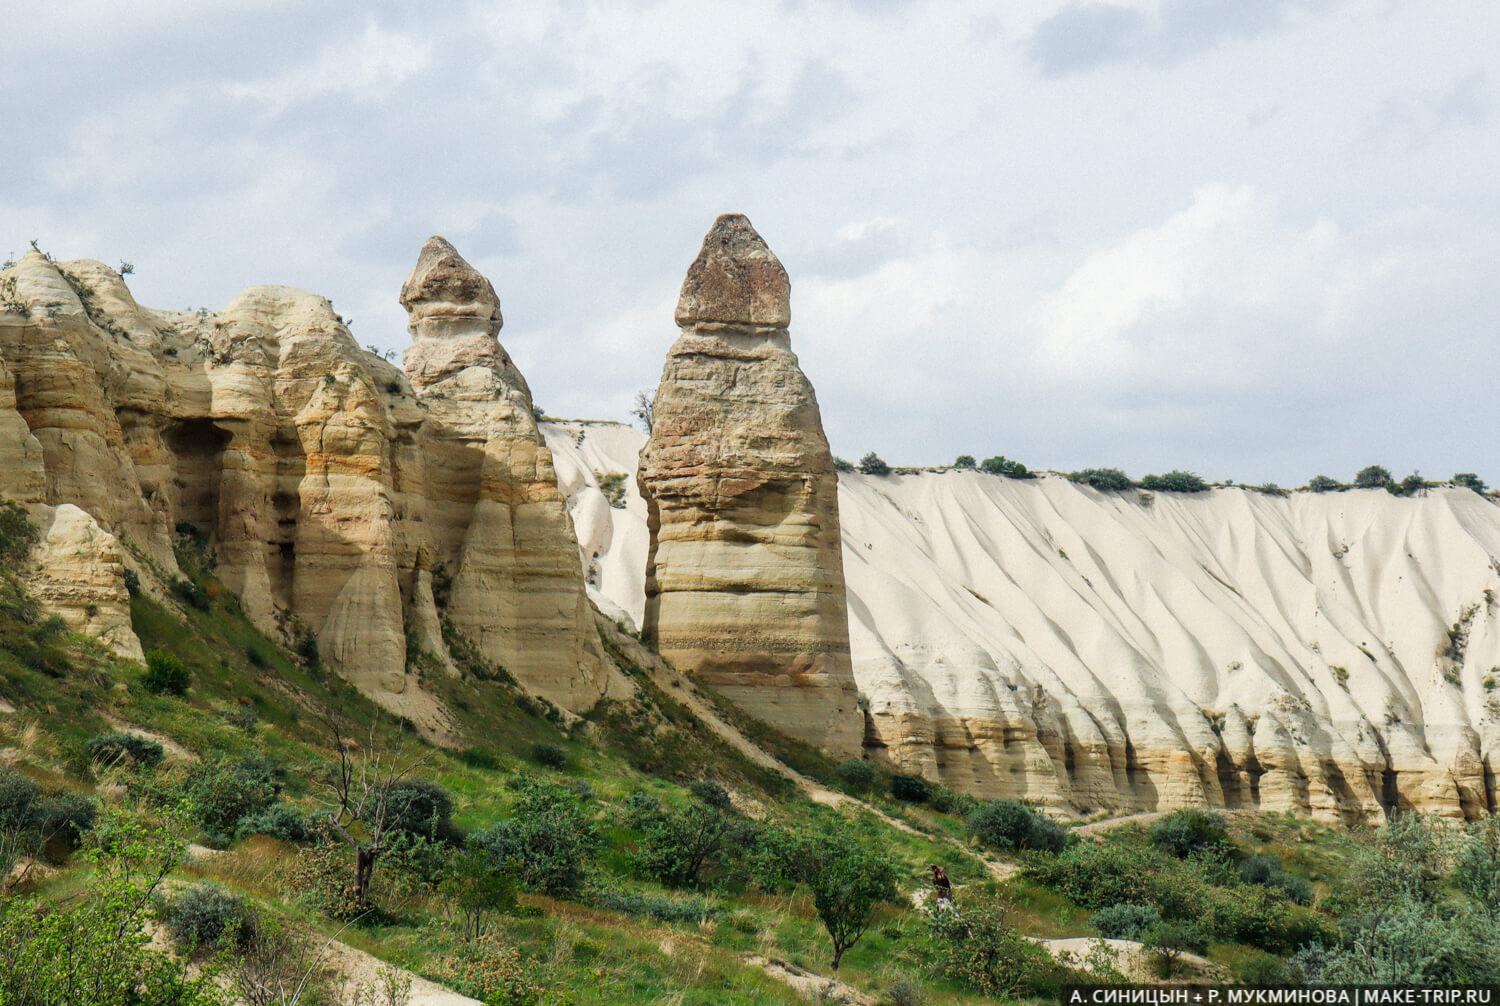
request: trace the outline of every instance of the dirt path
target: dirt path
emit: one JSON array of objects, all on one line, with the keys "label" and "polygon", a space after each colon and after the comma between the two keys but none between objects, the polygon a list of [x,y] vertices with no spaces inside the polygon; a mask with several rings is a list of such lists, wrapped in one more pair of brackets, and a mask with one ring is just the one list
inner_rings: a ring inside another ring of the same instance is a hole
[{"label": "dirt path", "polygon": [[390,965],[365,952],[338,941],[330,941],[326,954],[329,964],[346,976],[340,1000],[346,1006],[353,1003],[356,990],[362,985],[380,990],[385,989],[379,972],[386,967],[402,981],[411,980],[408,1006],[484,1006],[481,1001],[464,996],[406,970]]},{"label": "dirt path", "polygon": [[788,962],[756,956],[744,957],[744,962],[761,969],[769,976],[788,985],[803,998],[817,1002],[840,1003],[850,1006],[875,1006],[875,999],[844,983],[803,969]]},{"label": "dirt path", "polygon": [[[1115,829],[1131,825],[1152,823],[1173,812],[1171,811],[1155,811],[1110,818],[1079,826],[1071,830],[1073,834],[1081,836],[1096,836]],[[1211,809],[1215,813],[1229,815],[1250,814],[1255,812],[1235,809]]]}]

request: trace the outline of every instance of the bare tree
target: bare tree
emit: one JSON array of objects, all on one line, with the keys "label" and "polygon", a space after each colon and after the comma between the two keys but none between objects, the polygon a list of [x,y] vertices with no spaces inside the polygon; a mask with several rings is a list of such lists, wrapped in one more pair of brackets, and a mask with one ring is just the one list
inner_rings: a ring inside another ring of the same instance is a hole
[{"label": "bare tree", "polygon": [[336,713],[322,718],[330,733],[339,759],[332,780],[326,784],[331,808],[325,817],[334,833],[354,850],[356,859],[355,888],[357,907],[367,909],[369,889],[376,862],[385,851],[401,808],[393,806],[392,793],[397,783],[408,776],[424,761],[425,757],[408,758],[404,756],[405,734],[400,734],[393,747],[385,747],[379,732],[380,718],[378,714],[372,719],[365,745],[356,741],[340,715]]},{"label": "bare tree", "polygon": [[654,408],[654,399],[655,389],[649,391],[637,391],[635,398],[635,404],[630,413],[633,418],[640,422],[645,431],[649,434],[653,430]]}]

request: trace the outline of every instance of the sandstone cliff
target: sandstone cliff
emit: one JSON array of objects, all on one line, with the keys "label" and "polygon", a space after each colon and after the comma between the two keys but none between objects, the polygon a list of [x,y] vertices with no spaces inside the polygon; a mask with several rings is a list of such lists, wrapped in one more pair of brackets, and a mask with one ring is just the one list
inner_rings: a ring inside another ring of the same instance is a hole
[{"label": "sandstone cliff", "polygon": [[445,241],[432,239],[402,293],[413,319],[412,377],[359,346],[326,298],[285,287],[258,286],[242,292],[221,313],[154,311],[137,305],[119,274],[93,260],[58,263],[34,252],[0,275],[0,494],[29,504],[44,533],[31,583],[43,602],[76,627],[139,659],[122,576],[128,564],[151,586],[180,576],[172,544],[177,527],[190,525],[209,541],[219,576],[261,628],[289,640],[303,631],[315,636],[324,662],[392,709],[429,727],[441,724],[443,711],[420,685],[415,650],[427,650],[448,666],[442,617],[533,691],[575,711],[589,707],[610,687],[561,496],[533,417],[529,392],[496,339],[501,317],[493,289]]},{"label": "sandstone cliff", "polygon": [[861,729],[849,660],[847,619],[834,468],[811,385],[801,371],[789,344],[790,292],[786,271],[744,216],[726,215],[718,218],[686,276],[675,316],[681,332],[669,352],[653,406],[653,430],[640,455],[639,480],[650,533],[646,566],[643,635],[680,668],[692,671],[740,707],[797,737],[843,754],[858,750]]},{"label": "sandstone cliff", "polygon": [[[1495,770],[1500,754],[1500,504],[1465,489],[1431,489],[1418,498],[1397,498],[1379,490],[1272,496],[1234,487],[1194,494],[1102,494],[1052,475],[1028,482],[955,471],[906,476],[840,475],[839,492],[854,674],[868,707],[866,742],[871,756],[977,795],[1025,797],[1066,812],[1127,811],[1196,804],[1295,811],[1329,819],[1371,818],[1392,807],[1415,807],[1451,816],[1473,816],[1497,805]],[[644,550],[648,532],[642,511],[595,506],[591,472],[628,471],[642,435],[622,428],[546,427],[574,513],[586,516],[597,593],[635,620],[645,617],[646,593],[614,556]]]}]

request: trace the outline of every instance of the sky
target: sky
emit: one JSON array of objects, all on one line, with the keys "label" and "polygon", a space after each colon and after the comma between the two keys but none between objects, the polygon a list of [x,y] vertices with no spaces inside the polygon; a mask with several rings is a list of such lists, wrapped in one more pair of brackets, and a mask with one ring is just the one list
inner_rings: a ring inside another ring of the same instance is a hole
[{"label": "sky", "polygon": [[672,312],[683,275],[718,213],[746,212],[792,277],[792,346],[816,389],[834,453],[909,466],[1004,454],[1041,470],[1117,466],[1134,476],[1182,468],[1211,479],[1298,486],[1319,472],[1346,479],[1370,462],[1436,479],[1469,470],[1500,484],[1500,173],[1500,5],[1490,0],[1012,0],[1004,3],[793,0],[310,4],[299,0],[0,0],[5,140],[0,145],[0,253],[25,251],[31,238],[56,257],[132,262],[131,290],[147,306],[220,308],[245,286],[282,282],[329,296],[361,342],[398,351],[409,342],[397,292],[428,234],[445,234],[498,288],[506,322],[501,338],[549,415],[626,420],[636,391],[653,388],[676,331]]}]

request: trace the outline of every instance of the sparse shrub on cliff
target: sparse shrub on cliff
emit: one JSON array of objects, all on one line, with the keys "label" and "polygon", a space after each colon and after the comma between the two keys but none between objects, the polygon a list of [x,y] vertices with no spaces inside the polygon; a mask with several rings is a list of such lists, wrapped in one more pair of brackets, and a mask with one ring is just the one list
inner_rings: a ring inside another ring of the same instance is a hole
[{"label": "sparse shrub on cliff", "polygon": [[146,653],[147,671],[141,680],[142,687],[153,694],[182,696],[186,694],[191,682],[191,673],[183,662],[172,653],[157,649]]},{"label": "sparse shrub on cliff", "polygon": [[834,466],[837,472],[851,472],[855,470],[855,465],[844,458],[834,456]]},{"label": "sparse shrub on cliff", "polygon": [[94,736],[85,743],[85,751],[94,763],[108,765],[122,765],[137,769],[150,769],[160,764],[164,757],[165,752],[162,744],[135,734],[116,732]]},{"label": "sparse shrub on cliff", "polygon": [[611,508],[622,509],[626,507],[626,474],[617,472],[597,475],[600,490]]},{"label": "sparse shrub on cliff", "polygon": [[874,452],[870,452],[860,459],[858,467],[859,472],[866,475],[883,476],[890,474],[891,468]]},{"label": "sparse shrub on cliff", "polygon": [[1377,465],[1370,465],[1357,472],[1353,484],[1356,488],[1382,488],[1391,483],[1392,479],[1390,472],[1384,467]]},{"label": "sparse shrub on cliff", "polygon": [[1457,473],[1452,478],[1452,482],[1457,486],[1470,489],[1483,495],[1487,488],[1486,484],[1476,473]]},{"label": "sparse shrub on cliff", "polygon": [[205,612],[210,610],[210,602],[207,592],[198,584],[192,580],[184,578],[175,581],[172,585],[173,592],[194,608]]},{"label": "sparse shrub on cliff", "polygon": [[1386,488],[1395,495],[1410,496],[1429,487],[1430,483],[1423,479],[1419,472],[1415,471],[1402,479],[1399,484],[1387,482]]},{"label": "sparse shrub on cliff", "polygon": [[1052,853],[1056,853],[1066,846],[1069,836],[1065,828],[1033,809],[1015,801],[997,800],[982,805],[967,816],[966,823],[970,834],[991,847],[1005,851],[1033,850]]},{"label": "sparse shrub on cliff", "polygon": [[1113,468],[1093,468],[1072,472],[1067,476],[1071,481],[1083,484],[1100,491],[1121,492],[1134,488],[1134,484],[1123,471]]},{"label": "sparse shrub on cliff", "polygon": [[1137,939],[1161,922],[1160,914],[1154,906],[1125,903],[1116,903],[1096,911],[1090,921],[1104,937],[1114,939]]},{"label": "sparse shrub on cliff", "polygon": [[1035,477],[1023,463],[1001,456],[986,458],[979,466],[980,470],[988,474],[1000,475],[1016,479],[1030,479]]},{"label": "sparse shrub on cliff", "polygon": [[1317,493],[1342,490],[1346,487],[1337,480],[1325,475],[1318,475],[1310,479],[1307,486],[1308,490]]},{"label": "sparse shrub on cliff", "polygon": [[976,467],[976,461],[974,456],[964,454],[957,457],[954,463],[953,467],[963,469],[972,469]]},{"label": "sparse shrub on cliff", "polygon": [[39,532],[21,505],[13,501],[6,500],[0,503],[0,563],[7,569],[13,570],[26,561],[39,538]]},{"label": "sparse shrub on cliff", "polygon": [[851,758],[841,763],[836,769],[836,773],[845,786],[857,791],[867,791],[874,787],[878,778],[878,773],[874,766],[870,763],[861,759]]},{"label": "sparse shrub on cliff", "polygon": [[139,595],[141,587],[139,575],[134,569],[126,568],[123,572],[123,582],[129,596],[134,597]]},{"label": "sparse shrub on cliff", "polygon": [[891,784],[891,793],[894,798],[905,802],[920,803],[926,803],[932,795],[932,787],[927,781],[919,776],[907,774],[897,774],[892,777]]},{"label": "sparse shrub on cliff", "polygon": [[1208,487],[1202,479],[1193,473],[1178,470],[1174,470],[1161,475],[1147,475],[1139,482],[1142,489],[1159,492],[1164,491],[1170,492],[1195,493],[1206,491]]}]

